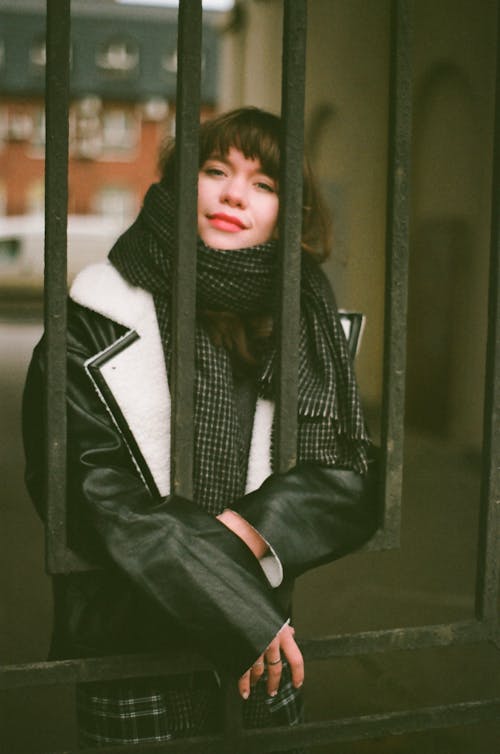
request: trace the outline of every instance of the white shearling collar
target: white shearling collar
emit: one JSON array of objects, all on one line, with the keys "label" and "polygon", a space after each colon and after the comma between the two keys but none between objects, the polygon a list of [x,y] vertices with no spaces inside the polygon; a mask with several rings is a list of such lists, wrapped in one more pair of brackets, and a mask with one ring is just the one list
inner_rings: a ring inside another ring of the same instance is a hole
[{"label": "white shearling collar", "polygon": [[76,277],[70,289],[70,296],[73,301],[131,329],[135,329],[141,334],[145,327],[151,324],[152,317],[156,322],[156,317],[153,299],[151,294],[142,288],[134,286],[127,282],[110,262],[102,262],[85,267]]},{"label": "white shearling collar", "polygon": [[[72,300],[114,321],[138,332],[149,355],[138,360],[134,368],[143,376],[138,381],[146,392],[151,389],[150,397],[154,394],[159,406],[166,399],[170,403],[167,378],[164,368],[160,368],[160,361],[163,362],[159,329],[152,295],[144,289],[130,285],[109,262],[91,265],[80,272],[71,286],[70,293]],[[259,398],[257,402],[251,442],[246,488],[247,493],[259,487],[271,473],[270,458],[271,435],[274,412],[274,402]],[[140,400],[138,395],[130,395],[131,402]],[[125,414],[130,412],[125,405],[122,409]],[[170,404],[165,412],[170,416]],[[161,484],[159,488],[165,491],[165,484]],[[153,364],[158,364],[157,369],[151,369]]]}]

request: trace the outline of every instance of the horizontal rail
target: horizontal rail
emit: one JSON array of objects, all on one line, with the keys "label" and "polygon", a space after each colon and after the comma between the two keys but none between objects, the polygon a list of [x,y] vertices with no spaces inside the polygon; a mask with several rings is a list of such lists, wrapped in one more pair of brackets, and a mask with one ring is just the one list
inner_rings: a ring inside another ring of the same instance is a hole
[{"label": "horizontal rail", "polygon": [[[257,730],[243,730],[238,743],[238,754],[248,754],[255,752],[284,751],[293,746],[313,746],[330,743],[364,740],[421,731],[498,721],[500,714],[500,697],[487,700],[465,702],[386,713],[339,719],[322,722],[313,722],[291,727],[279,727]],[[196,737],[189,739],[177,739],[161,744],[141,744],[141,754],[168,752],[188,752],[192,754],[219,754],[224,743],[223,735]],[[79,749],[79,754],[104,754],[108,751],[113,754],[130,754],[130,745],[116,745],[109,747]],[[66,750],[63,754],[71,754]]]},{"label": "horizontal rail", "polygon": [[[55,684],[63,685],[81,682],[153,675],[172,675],[186,672],[186,666],[193,670],[205,670],[213,667],[207,660],[190,652],[177,652],[172,653],[132,655],[73,659],[60,661],[10,665],[0,667],[0,689]],[[407,628],[398,628],[338,635],[324,638],[298,640],[306,661],[325,659],[330,657],[349,656],[379,652],[452,646],[457,644],[480,643],[490,639],[487,626],[475,621],[466,621]]]},{"label": "horizontal rail", "polygon": [[498,721],[500,713],[500,697],[489,700],[464,702],[454,704],[420,708],[383,714],[366,715],[322,722],[308,723],[292,728],[283,728],[265,731],[245,731],[243,740],[253,743],[252,751],[286,750],[291,746],[312,746],[341,741],[353,741],[427,730],[490,721]]},{"label": "horizontal rail", "polygon": [[339,635],[314,639],[307,639],[300,642],[301,647],[307,660],[316,660],[342,656],[353,656],[372,653],[381,653],[391,651],[425,649],[436,647],[446,647],[460,644],[477,643],[491,639],[487,626],[475,621],[465,621],[446,624],[437,624],[418,627],[406,627]]}]

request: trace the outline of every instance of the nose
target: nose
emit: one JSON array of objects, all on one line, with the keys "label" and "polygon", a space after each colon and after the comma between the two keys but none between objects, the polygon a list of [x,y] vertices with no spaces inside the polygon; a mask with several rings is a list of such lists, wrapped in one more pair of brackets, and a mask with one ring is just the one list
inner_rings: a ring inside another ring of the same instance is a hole
[{"label": "nose", "polygon": [[225,180],[221,195],[221,201],[232,207],[239,207],[243,208],[246,207],[247,201],[247,190],[245,181],[240,176],[233,176]]}]

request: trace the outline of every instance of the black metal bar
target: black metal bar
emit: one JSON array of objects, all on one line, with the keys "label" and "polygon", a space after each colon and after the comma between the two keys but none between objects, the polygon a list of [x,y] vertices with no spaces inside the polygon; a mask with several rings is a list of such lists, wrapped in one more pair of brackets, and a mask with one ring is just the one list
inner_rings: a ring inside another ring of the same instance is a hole
[{"label": "black metal bar", "polygon": [[45,274],[44,317],[46,344],[46,440],[47,490],[46,560],[48,573],[64,571],[66,559],[66,340],[67,250],[68,144],[70,18],[70,0],[47,0],[46,39],[46,160],[45,183]]},{"label": "black metal bar", "polygon": [[500,647],[500,635],[498,619],[498,601],[500,578],[500,552],[498,544],[499,529],[498,506],[500,502],[500,322],[500,217],[499,213],[500,199],[500,42],[500,6],[497,10],[497,58],[495,103],[491,216],[491,246],[488,307],[488,328],[486,366],[484,411],[483,467],[481,491],[476,601],[476,615],[489,624],[493,635]]},{"label": "black metal bar", "polygon": [[410,179],[412,78],[411,67],[411,20],[409,0],[392,0],[392,13],[391,71],[389,97],[390,108],[389,127],[388,199],[387,212],[385,320],[384,345],[384,387],[382,421],[382,444],[384,459],[383,497],[385,505],[384,539],[386,546],[396,547],[399,543],[400,518],[403,460],[405,375],[406,361],[406,327],[409,253],[409,185]]},{"label": "black metal bar", "polygon": [[245,752],[285,751],[292,746],[304,746],[313,747],[318,745],[342,741],[358,741],[413,732],[473,724],[488,721],[497,722],[500,712],[500,698],[494,698],[489,700],[475,701],[378,714],[311,723],[289,728],[278,728],[267,730],[245,731],[244,739],[253,744],[252,748],[244,748]]},{"label": "black metal bar", "polygon": [[224,693],[224,728],[223,732],[224,736],[220,751],[226,754],[233,754],[240,749],[238,745],[243,729],[243,710],[242,706],[243,702],[238,691],[235,677],[230,676],[225,678]]},{"label": "black metal bar", "polygon": [[278,334],[279,352],[279,388],[276,409],[276,436],[277,466],[282,472],[295,465],[297,454],[297,403],[298,371],[297,358],[300,324],[300,287],[302,208],[305,78],[305,60],[307,20],[305,0],[286,0],[284,4],[283,43],[282,104],[281,111],[283,127],[282,132],[280,183],[280,222],[279,226],[280,248],[280,301]]},{"label": "black metal bar", "polygon": [[[123,677],[138,677],[152,675],[172,675],[184,672],[187,665],[192,670],[205,670],[212,667],[208,661],[191,653],[174,652],[170,653],[87,658],[29,664],[2,666],[0,673],[0,689],[51,684],[68,684],[85,681],[108,680]],[[306,661],[379,652],[432,648],[484,642],[490,638],[486,626],[476,620],[446,624],[441,624],[411,628],[400,628],[340,635],[299,641]]]},{"label": "black metal bar", "polygon": [[[498,721],[500,713],[500,697],[487,700],[466,702],[378,714],[303,724],[292,727],[278,727],[266,729],[247,730],[243,732],[237,750],[238,754],[251,754],[259,752],[282,751],[288,750],[292,747],[311,746],[343,741],[357,741],[429,730]],[[141,744],[141,750],[143,754],[166,752],[186,752],[202,754],[219,754],[224,743],[223,737],[219,735],[175,740],[161,744]],[[130,745],[115,745],[107,747],[78,749],[79,754],[129,754],[131,749]],[[63,754],[72,754],[66,750]]]},{"label": "black metal bar", "polygon": [[176,252],[172,307],[172,357],[171,382],[172,410],[171,433],[172,440],[171,455],[171,490],[188,498],[192,497],[193,448],[195,298],[197,217],[198,140],[200,105],[202,18],[202,0],[180,0],[178,16],[178,67],[176,113]]},{"label": "black metal bar", "polygon": [[309,660],[319,660],[342,656],[353,656],[392,651],[425,649],[483,642],[488,639],[488,633],[486,629],[481,623],[474,621],[465,621],[448,624],[437,624],[428,626],[396,628],[327,637],[323,637],[316,639],[306,639],[299,642],[305,658]]},{"label": "black metal bar", "polygon": [[177,652],[157,654],[141,654],[83,658],[5,666],[0,668],[0,689],[45,685],[63,685],[89,681],[110,680],[126,677],[142,677],[162,675],[174,675],[186,673],[186,667],[199,671],[213,669],[212,663],[190,652]]}]

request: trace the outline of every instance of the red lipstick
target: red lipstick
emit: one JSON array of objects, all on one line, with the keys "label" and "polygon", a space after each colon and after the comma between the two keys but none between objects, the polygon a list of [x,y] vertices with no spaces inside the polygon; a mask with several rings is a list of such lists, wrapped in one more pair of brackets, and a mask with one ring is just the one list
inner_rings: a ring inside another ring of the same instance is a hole
[{"label": "red lipstick", "polygon": [[247,226],[238,218],[224,213],[215,213],[215,214],[207,216],[212,226],[218,229],[230,232],[236,232],[239,230],[246,229]]}]

